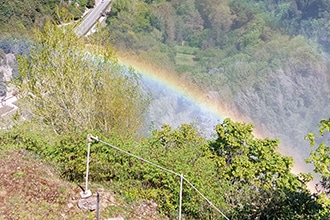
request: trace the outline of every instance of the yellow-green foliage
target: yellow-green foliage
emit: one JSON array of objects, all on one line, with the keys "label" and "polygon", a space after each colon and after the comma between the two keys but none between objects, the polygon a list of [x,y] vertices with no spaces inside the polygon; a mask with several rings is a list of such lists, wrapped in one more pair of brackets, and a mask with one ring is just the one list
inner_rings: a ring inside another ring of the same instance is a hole
[{"label": "yellow-green foliage", "polygon": [[89,129],[102,131],[106,133],[113,129],[123,135],[134,135],[143,122],[143,116],[147,102],[147,98],[140,87],[138,75],[118,64],[112,50],[91,45],[87,45],[75,35],[70,25],[60,28],[48,22],[42,31],[37,30],[35,34],[35,46],[31,48],[30,56],[22,56],[18,58],[20,77],[17,83],[22,93],[22,111],[29,111],[36,120],[52,127],[56,133],[66,133],[70,131],[85,130]]},{"label": "yellow-green foliage", "polygon": [[330,149],[328,140],[330,129],[330,119],[322,119],[318,125],[319,129],[319,134],[310,133],[305,136],[305,140],[309,140],[311,147],[317,145],[315,149],[310,153],[310,157],[306,160],[308,163],[312,163],[314,166],[314,171],[320,174],[321,178],[321,184],[323,188],[322,191],[328,195],[323,197],[324,202],[328,204],[330,203],[329,197],[330,193],[330,171],[329,167],[330,159]]}]

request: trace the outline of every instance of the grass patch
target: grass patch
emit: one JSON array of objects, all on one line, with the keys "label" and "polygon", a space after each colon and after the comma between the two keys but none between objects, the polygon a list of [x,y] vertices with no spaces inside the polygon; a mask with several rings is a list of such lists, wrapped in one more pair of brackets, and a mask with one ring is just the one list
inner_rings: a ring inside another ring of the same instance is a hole
[{"label": "grass patch", "polygon": [[179,53],[177,53],[176,56],[176,64],[180,66],[185,65],[194,67],[192,66],[195,66],[197,64],[194,60],[195,56],[194,55]]},{"label": "grass patch", "polygon": [[176,45],[175,48],[176,52],[179,53],[187,54],[192,55],[196,54],[199,50],[200,49],[196,47],[184,46]]}]

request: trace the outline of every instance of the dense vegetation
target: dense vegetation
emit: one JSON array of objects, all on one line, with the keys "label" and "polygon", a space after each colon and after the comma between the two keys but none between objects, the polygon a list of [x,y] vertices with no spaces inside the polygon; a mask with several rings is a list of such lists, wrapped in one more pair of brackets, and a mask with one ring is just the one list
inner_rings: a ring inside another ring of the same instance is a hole
[{"label": "dense vegetation", "polygon": [[112,129],[122,135],[133,136],[141,126],[148,101],[148,96],[142,90],[138,76],[134,71],[130,71],[118,64],[111,48],[91,44],[87,44],[76,36],[71,26],[64,26],[60,29],[50,23],[46,23],[42,31],[36,31],[34,42],[29,55],[19,56],[18,59],[20,74],[16,82],[22,97],[22,108],[28,111],[23,113],[30,116],[31,120],[41,121],[41,124],[51,125],[56,133],[63,134],[72,131],[92,129],[97,129],[106,134]]},{"label": "dense vegetation", "polygon": [[92,7],[95,1],[91,0],[76,0],[72,1],[54,0],[50,0],[46,1],[42,0],[33,0],[23,1],[15,0],[9,1],[5,0],[0,2],[0,23],[1,35],[9,35],[17,37],[21,34],[25,35],[29,35],[32,27],[42,27],[47,19],[53,20],[58,23],[61,21],[60,14],[61,9],[65,8],[69,11],[70,15],[76,18],[80,18],[86,7]]},{"label": "dense vegetation", "polygon": [[[97,131],[91,131],[95,135],[99,135],[99,139],[179,173],[181,173],[231,219],[327,219],[329,210],[322,198],[316,195],[311,195],[304,184],[311,178],[305,174],[298,176],[291,173],[292,159],[281,155],[275,151],[278,146],[278,141],[270,139],[257,139],[252,136],[252,124],[240,124],[227,119],[215,129],[219,137],[215,140],[207,140],[199,135],[197,131],[190,125],[183,125],[177,129],[166,126],[154,132],[151,137],[139,142],[122,138],[116,134],[109,134],[105,136]],[[161,213],[171,218],[177,218],[179,195],[179,177],[121,153],[102,143],[94,142],[91,149],[91,153],[93,160],[90,164],[90,181],[106,184],[125,197],[127,201],[146,199],[155,201],[158,205]],[[71,133],[64,135],[54,135],[51,127],[43,130],[37,129],[31,123],[27,123],[2,134],[0,140],[8,146],[12,146],[17,149],[26,149],[36,153],[48,161],[55,162],[62,176],[77,183],[83,182],[85,168],[86,142],[87,132]],[[187,184],[183,184],[182,215],[188,219],[221,219],[221,215]]]},{"label": "dense vegetation", "polygon": [[234,114],[244,116],[246,121],[252,121],[266,136],[280,137],[282,144],[291,147],[282,150],[287,153],[299,152],[302,158],[298,158],[301,167],[309,152],[308,143],[303,141],[303,136],[311,130],[315,131],[315,125],[323,118],[327,117],[329,87],[329,65],[328,61],[329,43],[329,9],[328,1],[307,1],[285,0],[278,1],[238,0],[204,0],[198,1],[190,0],[154,1],[120,0],[113,2],[107,28],[100,35],[109,37],[118,50],[129,51],[150,63],[161,66],[168,71],[175,71],[185,79],[193,82]]},{"label": "dense vegetation", "polygon": [[[111,36],[114,44],[127,50],[156,52],[159,48],[159,44],[167,45],[173,51],[168,51],[168,57],[174,60],[173,54],[178,53],[194,53],[196,65],[201,68],[194,71],[194,73],[219,66],[220,61],[226,57],[230,57],[236,54],[251,52],[257,47],[277,39],[279,31],[290,36],[303,35],[322,44],[326,50],[329,43],[329,37],[324,33],[328,33],[327,21],[329,17],[329,6],[326,1],[307,1],[285,0],[278,1],[238,0],[230,0],[216,1],[208,0],[196,1],[192,0],[154,1],[120,0],[113,3],[111,14],[108,27],[112,32]],[[186,52],[184,47],[177,47],[187,45]],[[189,72],[195,69],[190,66]],[[203,56],[204,60],[198,60]]]},{"label": "dense vegetation", "polygon": [[[15,123],[11,130],[1,132],[0,141],[8,148],[30,150],[55,165],[64,178],[74,182],[84,181],[86,147],[86,134],[92,133],[107,142],[183,175],[191,182],[231,219],[327,219],[330,214],[329,202],[325,195],[312,194],[305,185],[312,177],[308,174],[293,175],[291,171],[293,159],[278,153],[279,141],[271,138],[259,139],[253,136],[253,125],[225,120],[215,127],[216,139],[206,139],[191,125],[184,124],[176,130],[166,125],[143,138],[139,137],[147,102],[149,97],[140,90],[138,76],[134,71],[129,71],[118,64],[107,39],[120,50],[129,50],[161,66],[172,65],[177,72],[184,75],[204,88],[220,92],[227,103],[240,104],[239,110],[253,118],[265,123],[276,114],[287,115],[270,126],[294,129],[301,133],[301,125],[291,126],[307,111],[320,113],[313,118],[305,117],[308,123],[317,120],[323,110],[314,105],[311,97],[322,97],[322,87],[326,87],[327,78],[324,74],[328,67],[320,53],[319,43],[327,51],[327,38],[319,32],[307,32],[306,26],[308,22],[315,23],[314,29],[325,26],[328,14],[323,11],[325,1],[267,1],[224,0],[148,1],[118,0],[113,3],[112,13],[108,21],[111,34],[105,29],[85,42],[74,35],[71,26],[55,27],[64,18],[72,18],[70,13],[55,17],[59,2],[37,2],[30,5],[37,10],[42,5],[41,15],[52,15],[53,23],[45,23],[42,29],[37,29],[28,49],[15,54],[25,54],[18,59],[20,74],[16,82],[22,95],[21,104],[24,108],[13,119]],[[93,142],[90,169],[90,181],[108,185],[125,197],[127,201],[142,199],[155,200],[162,214],[172,218],[177,217],[179,196],[179,178],[112,149],[101,142]],[[185,183],[183,191],[183,214],[186,219],[221,219],[221,215]],[[321,143],[309,160],[322,175],[322,183],[327,193],[329,189],[329,148]],[[7,23],[25,19],[24,28],[40,24],[27,15],[18,13]],[[281,96],[281,102],[269,98],[276,93],[282,94],[283,90],[288,93],[288,97]],[[5,4],[0,10],[4,11],[11,7],[18,7],[18,2],[12,1]],[[329,130],[329,121],[321,121],[321,135]],[[286,81],[297,79],[296,87],[292,88]],[[314,144],[315,137],[311,132],[307,137]],[[310,93],[300,90],[307,85]],[[314,43],[310,43],[306,37],[314,38]],[[80,7],[90,3],[80,1]],[[268,106],[274,107],[265,115]],[[23,115],[28,121],[20,121]],[[315,82],[318,86],[313,90]],[[7,39],[1,42],[11,42]]]}]

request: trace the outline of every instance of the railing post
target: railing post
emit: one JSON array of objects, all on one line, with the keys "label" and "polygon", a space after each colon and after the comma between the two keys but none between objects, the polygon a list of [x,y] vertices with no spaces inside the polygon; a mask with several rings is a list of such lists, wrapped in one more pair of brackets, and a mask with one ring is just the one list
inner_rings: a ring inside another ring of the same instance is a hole
[{"label": "railing post", "polygon": [[90,197],[92,194],[90,190],[88,188],[88,183],[89,171],[90,155],[90,148],[92,140],[92,138],[90,134],[88,134],[87,137],[88,146],[87,151],[86,165],[86,169],[85,186],[85,191],[81,192],[81,197],[84,198]]},{"label": "railing post", "polygon": [[96,219],[99,220],[100,220],[100,206],[99,205],[100,201],[99,197],[99,193],[97,191],[96,200],[97,198],[96,208],[97,214]]},{"label": "railing post", "polygon": [[180,177],[180,189],[179,204],[179,220],[181,220],[182,216],[181,218],[182,206],[182,193],[183,179],[183,174],[181,174]]}]

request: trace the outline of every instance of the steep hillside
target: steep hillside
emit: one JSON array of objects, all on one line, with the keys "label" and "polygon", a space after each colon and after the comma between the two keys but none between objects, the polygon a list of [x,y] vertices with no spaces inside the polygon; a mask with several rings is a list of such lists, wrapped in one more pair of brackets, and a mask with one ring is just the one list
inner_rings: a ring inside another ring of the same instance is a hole
[{"label": "steep hillside", "polygon": [[[113,2],[107,28],[91,37],[105,42],[110,41],[118,49],[138,56],[143,60],[178,75],[180,79],[193,83],[202,91],[214,100],[235,118],[254,123],[261,134],[268,136],[280,138],[282,143],[282,152],[296,156],[299,151],[299,165],[302,166],[310,150],[303,138],[307,133],[316,129],[316,124],[323,118],[327,118],[330,108],[328,101],[330,94],[328,52],[329,40],[326,23],[328,18],[326,1],[317,1],[299,2],[294,0],[268,1],[246,1],[234,0],[217,2],[210,0],[196,1],[192,0],[156,1],[123,0]],[[36,1],[28,7],[15,1],[5,3],[1,9],[2,35],[12,28],[27,33],[32,26],[39,26],[50,14],[52,19],[59,19],[56,7],[67,9],[71,15],[79,16],[84,6],[90,7],[90,1],[80,1],[77,7],[62,1],[61,5],[58,1],[44,2]],[[4,53],[28,53],[28,41],[13,39],[2,36],[0,43],[2,62],[7,62]],[[14,64],[9,66],[17,73]],[[13,28],[20,24],[23,28]]]},{"label": "steep hillside", "polygon": [[[258,132],[268,136],[281,137],[282,143],[300,147],[307,128],[313,127],[329,106],[324,96],[328,99],[328,64],[325,58],[325,48],[303,36],[289,35],[290,31],[279,27],[281,23],[274,18],[285,21],[287,12],[304,12],[304,6],[297,4],[297,10],[291,7],[295,1],[284,1],[271,10],[258,1],[230,0],[226,1],[206,0],[196,1],[192,0],[156,1],[122,0],[114,2],[108,27],[89,38],[78,39],[69,25],[58,27],[56,19],[37,32],[31,52],[22,50],[22,46],[6,48],[8,39],[1,40],[1,58],[7,69],[14,69],[12,54],[5,56],[6,51],[15,54],[28,53],[19,59],[20,78],[16,81],[32,120],[19,121],[21,114],[14,115],[13,122],[19,125],[1,133],[0,174],[0,214],[5,218],[93,219],[96,212],[81,211],[76,207],[80,190],[75,183],[84,181],[86,135],[92,131],[100,137],[89,141],[93,143],[91,150],[90,172],[91,190],[101,194],[102,217],[120,216],[126,219],[151,219],[176,218],[183,193],[182,210],[185,219],[217,219],[224,215],[220,210],[233,219],[326,219],[329,215],[329,203],[323,194],[311,194],[306,185],[311,178],[309,174],[296,175],[291,172],[293,163],[291,158],[278,153],[279,140],[268,138],[255,138],[252,124],[239,123],[228,119],[216,125],[214,139],[205,138],[193,125],[183,124],[173,130],[169,124],[151,132],[149,136],[139,138],[140,125],[132,127],[133,123],[144,119],[144,108],[148,97],[142,92],[138,75],[116,64],[114,54],[109,42],[121,49],[157,66],[176,73],[180,81],[187,81],[224,109],[232,112],[246,121],[253,121],[257,126]],[[205,201],[202,192],[220,209],[213,210],[209,201]],[[169,103],[165,100],[159,102],[160,108]],[[52,164],[54,169],[42,162],[41,158]],[[68,179],[71,183],[61,180],[59,176]],[[308,155],[304,147],[301,156]],[[134,159],[123,154],[136,155]],[[283,16],[279,16],[278,9],[283,11]],[[160,164],[157,168],[147,164]],[[305,13],[301,21],[308,17]]]},{"label": "steep hillside", "polygon": [[53,0],[27,0],[23,1],[15,0],[9,1],[1,1],[0,14],[0,31],[1,29],[0,39],[5,36],[24,37],[30,36],[32,28],[37,27],[42,27],[42,26],[46,20],[51,20],[55,21],[59,23],[63,15],[62,10],[65,9],[69,12],[69,15],[77,19],[81,16],[85,9],[85,7],[92,7],[95,1],[91,0],[77,0],[73,1]]},{"label": "steep hillside", "polygon": [[6,151],[2,150],[0,157],[0,208],[0,216],[4,219],[19,219],[23,218],[30,219],[40,219],[44,218],[53,219],[77,219],[81,217],[85,218],[89,216],[88,212],[82,213],[77,206],[77,201],[79,194],[79,188],[71,183],[65,182],[58,177],[55,170],[48,165],[42,163],[38,158],[27,151]]},{"label": "steep hillside", "polygon": [[[0,156],[0,219],[82,219],[96,219],[96,211],[83,210],[78,207],[78,202],[81,198],[80,195],[81,189],[76,184],[65,181],[59,177],[58,172],[51,165],[41,161],[39,157],[25,150],[7,150],[1,149]],[[107,188],[106,189],[99,185],[91,184],[90,188],[94,194],[98,192],[100,196],[100,215],[101,219],[108,219],[118,217],[118,219],[143,219],[147,220],[154,219],[166,219],[160,217],[157,213],[157,204],[145,200],[128,204],[120,197],[114,193],[111,189]]]},{"label": "steep hillside", "polygon": [[326,12],[328,5],[326,1],[309,1],[283,0],[279,1],[235,0],[222,1],[206,0],[144,1],[124,0],[120,3],[114,1],[107,28],[98,36],[107,36],[118,49],[129,52],[154,65],[158,65],[169,72],[175,72],[183,79],[193,83],[198,86],[200,90],[211,97],[228,112],[256,125],[258,131],[265,136],[277,137],[281,139],[282,152],[295,156],[299,155],[299,166],[305,165],[304,159],[308,156],[310,150],[308,142],[304,141],[304,136],[311,131],[315,131],[317,123],[323,118],[327,118],[330,107],[328,103],[330,92],[328,52],[329,39],[326,22],[329,16]]}]

